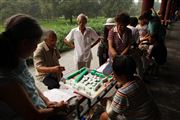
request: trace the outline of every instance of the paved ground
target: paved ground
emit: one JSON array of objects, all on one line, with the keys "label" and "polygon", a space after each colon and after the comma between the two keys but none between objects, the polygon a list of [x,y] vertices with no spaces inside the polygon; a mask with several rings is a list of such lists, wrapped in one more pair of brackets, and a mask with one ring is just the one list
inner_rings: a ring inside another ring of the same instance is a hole
[{"label": "paved ground", "polygon": [[167,31],[166,42],[168,53],[167,63],[160,68],[159,78],[156,80],[151,79],[150,82],[151,83],[146,85],[151,89],[151,90],[154,97],[161,111],[162,116],[162,120],[180,120],[180,76],[180,22],[176,22],[171,25]]},{"label": "paved ground", "polygon": [[[180,51],[180,22],[176,22],[171,25],[167,31],[166,41],[166,45],[168,49],[168,56],[167,63],[160,68],[159,78],[154,80],[152,76],[148,77],[150,83],[147,84],[147,87],[149,87],[155,100],[158,105],[162,115],[162,120],[180,120]],[[65,77],[66,76],[74,71],[73,55],[73,51],[68,51],[70,52],[63,53],[61,54],[62,58],[61,57],[60,63],[66,67],[66,71],[64,73]],[[97,46],[96,47],[92,49],[94,58],[92,62],[91,68],[96,68],[98,67]],[[46,88],[43,84],[38,81],[36,81],[37,86],[43,91],[47,89]],[[30,66],[30,70],[34,75],[34,68]]]}]

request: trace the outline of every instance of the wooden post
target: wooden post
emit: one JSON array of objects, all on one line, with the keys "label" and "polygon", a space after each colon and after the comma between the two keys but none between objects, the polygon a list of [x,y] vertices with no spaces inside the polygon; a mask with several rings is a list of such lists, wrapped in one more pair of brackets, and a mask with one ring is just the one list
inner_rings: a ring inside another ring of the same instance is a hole
[{"label": "wooden post", "polygon": [[161,17],[160,16],[161,20],[164,20],[165,13],[167,4],[167,0],[162,0],[161,3],[160,9],[160,13]]},{"label": "wooden post", "polygon": [[168,0],[165,14],[164,19],[164,25],[167,26],[168,24],[169,17],[171,4],[172,2],[172,0]]},{"label": "wooden post", "polygon": [[142,14],[146,11],[152,8],[153,8],[154,4],[154,0],[143,0],[142,3],[141,14]]}]

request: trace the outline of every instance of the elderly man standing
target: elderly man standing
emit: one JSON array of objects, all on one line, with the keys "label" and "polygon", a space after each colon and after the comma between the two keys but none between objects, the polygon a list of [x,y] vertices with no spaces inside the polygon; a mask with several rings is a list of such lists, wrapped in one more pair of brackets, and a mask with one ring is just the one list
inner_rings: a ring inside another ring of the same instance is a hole
[{"label": "elderly man standing", "polygon": [[83,14],[81,14],[77,17],[78,27],[72,29],[70,32],[66,37],[64,41],[69,47],[74,48],[74,58],[76,66],[76,69],[79,69],[83,67],[87,67],[90,68],[90,64],[92,59],[92,55],[91,48],[95,46],[100,40],[100,38],[97,34],[92,28],[88,27],[86,27],[87,20],[87,16]]}]

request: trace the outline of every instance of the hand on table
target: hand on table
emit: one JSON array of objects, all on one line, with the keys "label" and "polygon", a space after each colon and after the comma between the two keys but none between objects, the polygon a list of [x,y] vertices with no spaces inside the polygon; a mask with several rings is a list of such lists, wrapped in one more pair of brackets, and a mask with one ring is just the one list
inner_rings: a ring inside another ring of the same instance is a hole
[{"label": "hand on table", "polygon": [[57,109],[64,109],[68,107],[68,104],[66,102],[62,101],[60,102],[48,102],[47,107]]}]

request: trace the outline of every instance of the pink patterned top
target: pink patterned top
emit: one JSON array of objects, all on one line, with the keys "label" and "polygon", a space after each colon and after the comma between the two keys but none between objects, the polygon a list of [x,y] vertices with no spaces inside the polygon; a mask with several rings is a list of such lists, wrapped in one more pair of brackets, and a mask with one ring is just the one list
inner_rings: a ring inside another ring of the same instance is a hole
[{"label": "pink patterned top", "polygon": [[116,51],[119,56],[123,50],[129,45],[132,38],[132,33],[130,29],[128,28],[126,28],[124,33],[123,36],[120,36],[120,35],[117,30],[117,27],[112,28],[109,32],[108,36],[108,40],[112,40],[113,42],[113,47]]}]

